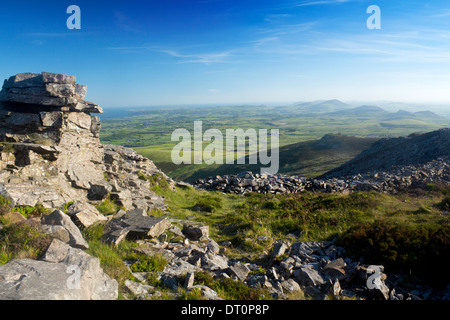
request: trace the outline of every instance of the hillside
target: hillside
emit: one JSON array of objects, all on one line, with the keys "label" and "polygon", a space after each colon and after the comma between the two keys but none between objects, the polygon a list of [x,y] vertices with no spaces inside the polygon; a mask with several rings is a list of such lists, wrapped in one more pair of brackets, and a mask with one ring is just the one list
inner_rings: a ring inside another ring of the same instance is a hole
[{"label": "hillside", "polygon": [[450,129],[446,128],[431,132],[422,134],[413,134],[406,137],[383,139],[376,142],[369,148],[348,162],[324,174],[322,177],[327,178],[335,177],[350,176],[368,172],[387,170],[395,166],[402,166],[423,164],[440,157],[450,156]]},{"label": "hillside", "polygon": [[[377,138],[361,138],[348,136],[340,134],[328,134],[317,140],[301,142],[280,147],[279,154],[280,164],[279,173],[291,175],[297,175],[307,177],[314,177],[324,173],[342,164],[351,159],[364,150],[370,147],[371,144],[378,140]],[[258,172],[261,166],[248,164],[244,165],[236,165],[238,164],[229,165],[225,164],[220,166],[208,166],[197,170],[191,173],[189,171],[183,175],[178,176],[177,178],[189,182],[215,175],[235,174],[246,171]],[[245,162],[248,163],[248,157]]]}]

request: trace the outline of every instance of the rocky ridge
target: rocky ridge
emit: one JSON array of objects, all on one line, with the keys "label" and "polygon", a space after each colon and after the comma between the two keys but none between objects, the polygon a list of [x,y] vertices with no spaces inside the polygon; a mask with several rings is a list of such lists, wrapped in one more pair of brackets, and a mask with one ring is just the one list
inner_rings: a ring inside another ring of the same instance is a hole
[{"label": "rocky ridge", "polygon": [[125,209],[142,208],[146,210],[152,207],[163,207],[162,199],[148,189],[148,183],[138,178],[135,173],[139,171],[146,176],[158,174],[168,179],[150,160],[138,155],[133,149],[101,144],[98,137],[100,128],[100,118],[89,114],[104,112],[98,105],[83,100],[87,91],[86,86],[77,84],[74,76],[55,74],[44,72],[40,74],[26,73],[17,75],[6,80],[0,93],[0,194],[12,199],[14,206],[33,206],[39,203],[49,208],[57,208],[74,199],[103,200],[109,195],[120,202]]},{"label": "rocky ridge", "polygon": [[255,192],[264,194],[293,193],[305,191],[313,191],[333,193],[347,193],[355,191],[376,191],[394,194],[409,189],[423,187],[428,183],[441,183],[447,185],[450,183],[450,157],[446,156],[421,164],[402,166],[394,166],[385,171],[375,170],[360,174],[349,176],[317,179],[279,174],[274,175],[260,174],[254,174],[251,172],[244,172],[237,175],[228,175],[211,177],[206,179],[200,179],[194,182],[192,186],[208,190],[214,190],[227,193],[244,194],[248,192]]}]

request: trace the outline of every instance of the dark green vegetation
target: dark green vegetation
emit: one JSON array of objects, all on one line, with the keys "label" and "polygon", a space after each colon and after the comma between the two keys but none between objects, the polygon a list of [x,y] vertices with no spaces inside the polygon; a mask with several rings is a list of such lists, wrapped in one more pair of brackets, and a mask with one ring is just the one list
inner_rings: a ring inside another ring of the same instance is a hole
[{"label": "dark green vegetation", "polygon": [[22,222],[16,223],[10,223],[9,219],[5,218],[5,214],[15,211],[27,216],[34,214],[40,215],[46,211],[39,205],[34,208],[29,207],[17,208],[13,208],[9,200],[0,195],[0,224],[4,226],[0,230],[0,265],[5,263],[12,259],[21,259],[26,258],[35,259],[40,257],[45,252],[51,241],[50,237],[41,233],[39,227],[33,222],[26,223]]},{"label": "dark green vegetation", "polygon": [[[230,240],[233,245],[225,250],[229,256],[257,262],[264,262],[261,253],[270,251],[270,245],[274,239],[286,239],[292,241],[336,240],[339,244],[345,247],[356,260],[362,256],[367,264],[383,264],[388,272],[402,272],[438,286],[449,282],[449,276],[440,271],[442,267],[442,261],[446,260],[450,251],[450,217],[444,212],[449,205],[449,188],[429,184],[425,190],[417,189],[398,195],[388,195],[375,192],[356,192],[348,195],[316,193],[285,194],[275,195],[248,194],[244,196],[206,192],[187,188],[178,189],[176,193],[165,190],[161,193],[165,198],[174,218],[193,219],[210,225],[210,231],[216,241]],[[191,211],[201,199],[207,199],[211,202],[221,204],[210,212]]]},{"label": "dark green vegetation", "polygon": [[[295,174],[311,177],[317,176],[346,162],[365,149],[377,138],[389,136],[405,136],[415,132],[426,132],[449,126],[449,121],[430,112],[411,113],[404,111],[390,113],[378,107],[370,106],[354,107],[336,100],[300,104],[274,107],[262,106],[175,107],[138,109],[120,113],[122,118],[108,118],[108,110],[102,122],[102,129],[100,134],[102,142],[132,147],[141,154],[151,159],[162,170],[171,177],[178,180],[190,181],[218,174],[228,174],[239,171],[251,170],[256,172],[259,168],[254,166],[206,165],[174,165],[171,160],[171,151],[178,142],[171,142],[171,133],[178,128],[184,128],[193,134],[194,121],[203,121],[203,132],[211,128],[218,129],[225,135],[225,129],[269,129],[280,129],[280,173]],[[324,136],[331,133],[339,133],[343,135],[333,135],[320,139]],[[204,142],[205,147],[210,142]]]}]

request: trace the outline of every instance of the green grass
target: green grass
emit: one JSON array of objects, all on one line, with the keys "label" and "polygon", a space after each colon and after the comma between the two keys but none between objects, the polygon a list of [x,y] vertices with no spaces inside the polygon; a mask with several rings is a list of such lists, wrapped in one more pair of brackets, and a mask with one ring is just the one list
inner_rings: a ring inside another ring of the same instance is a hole
[{"label": "green grass", "polygon": [[219,296],[227,300],[270,300],[271,296],[267,289],[259,288],[251,288],[247,286],[240,281],[234,280],[230,278],[225,278],[217,280],[214,280],[210,274],[206,272],[200,272],[195,274],[194,284],[201,285],[205,285],[217,292]]},{"label": "green grass", "polygon": [[156,254],[151,256],[138,255],[137,256],[139,260],[130,267],[131,271],[136,272],[162,272],[167,264],[167,261],[161,256],[163,255]]},{"label": "green grass", "polygon": [[121,209],[121,206],[116,203],[112,200],[111,200],[109,194],[108,196],[104,201],[99,204],[95,206],[100,213],[104,215],[112,215],[116,213],[117,213],[117,211]]}]

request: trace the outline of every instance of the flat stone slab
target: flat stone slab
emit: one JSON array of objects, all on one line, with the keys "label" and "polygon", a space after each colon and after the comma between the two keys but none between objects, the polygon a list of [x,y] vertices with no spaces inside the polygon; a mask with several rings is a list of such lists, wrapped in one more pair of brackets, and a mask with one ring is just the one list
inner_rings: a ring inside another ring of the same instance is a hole
[{"label": "flat stone slab", "polygon": [[126,238],[135,239],[141,239],[157,237],[166,231],[171,225],[170,221],[165,217],[157,217],[144,215],[146,210],[138,209],[128,211],[128,212],[119,219],[113,219],[107,223],[103,237],[105,241],[117,244]]}]

